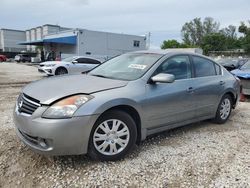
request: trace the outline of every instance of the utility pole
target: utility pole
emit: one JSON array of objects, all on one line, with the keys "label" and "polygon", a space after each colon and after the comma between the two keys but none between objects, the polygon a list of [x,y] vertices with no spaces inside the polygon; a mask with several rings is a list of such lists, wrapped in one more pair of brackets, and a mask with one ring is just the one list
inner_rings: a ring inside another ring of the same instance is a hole
[{"label": "utility pole", "polygon": [[150,47],[151,39],[151,32],[148,32],[148,40],[147,49],[151,48]]},{"label": "utility pole", "polygon": [[78,28],[77,35],[77,42],[78,50],[77,48],[78,54],[79,57],[80,53],[80,32]]}]

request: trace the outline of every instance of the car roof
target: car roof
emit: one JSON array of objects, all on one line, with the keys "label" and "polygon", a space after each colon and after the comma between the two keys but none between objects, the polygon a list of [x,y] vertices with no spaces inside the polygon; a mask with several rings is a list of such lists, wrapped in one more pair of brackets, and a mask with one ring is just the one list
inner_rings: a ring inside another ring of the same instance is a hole
[{"label": "car roof", "polygon": [[197,53],[189,52],[185,50],[181,49],[175,49],[177,50],[173,49],[167,50],[162,50],[158,49],[160,50],[145,50],[130,52],[131,53],[137,53],[152,54],[167,55],[182,54],[188,54],[193,55],[204,56],[202,55]]},{"label": "car roof", "polygon": [[197,53],[187,51],[183,49],[171,49],[169,50],[145,50],[130,52],[132,54],[136,54],[140,53],[145,54],[156,54],[164,56],[182,55],[192,55],[197,56],[208,59],[208,60],[212,61],[217,64],[220,64],[218,63],[210,57]]},{"label": "car roof", "polygon": [[[89,56],[72,56],[73,59],[82,58],[86,58],[95,60],[100,61],[99,59]],[[67,58],[69,58],[68,56]],[[64,59],[66,59],[65,57]],[[62,59],[62,61],[63,61],[63,60]]]}]

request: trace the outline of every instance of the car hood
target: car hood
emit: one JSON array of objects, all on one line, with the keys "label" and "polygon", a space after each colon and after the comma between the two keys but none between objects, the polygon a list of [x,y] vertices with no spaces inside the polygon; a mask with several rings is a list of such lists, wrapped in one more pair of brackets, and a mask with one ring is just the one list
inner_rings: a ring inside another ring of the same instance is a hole
[{"label": "car hood", "polygon": [[39,64],[42,65],[55,64],[62,63],[62,61],[47,61]]},{"label": "car hood", "polygon": [[248,79],[250,79],[250,69],[240,70],[242,69],[236,69],[232,71],[231,72],[231,73],[238,77]]},{"label": "car hood", "polygon": [[41,105],[42,104],[48,105],[57,100],[64,97],[76,94],[89,94],[102,91],[116,88],[123,87],[127,85],[128,81],[115,80],[93,76],[87,75],[68,75],[66,76],[58,76],[51,78],[47,78],[37,81],[33,82],[29,84],[24,88],[22,92],[31,97],[40,101]]}]

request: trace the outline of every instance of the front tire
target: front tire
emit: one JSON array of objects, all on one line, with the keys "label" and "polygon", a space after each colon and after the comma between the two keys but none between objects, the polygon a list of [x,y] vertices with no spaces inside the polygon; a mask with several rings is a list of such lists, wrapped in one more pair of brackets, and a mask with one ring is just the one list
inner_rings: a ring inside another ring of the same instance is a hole
[{"label": "front tire", "polygon": [[68,74],[68,73],[67,69],[63,67],[60,67],[56,69],[55,74],[55,75],[59,75]]},{"label": "front tire", "polygon": [[220,102],[216,113],[216,117],[214,119],[215,122],[219,124],[222,124],[226,122],[230,116],[232,108],[232,97],[229,95],[227,94],[223,96]]},{"label": "front tire", "polygon": [[88,154],[92,159],[104,161],[111,161],[118,160],[122,158],[132,150],[135,145],[137,137],[137,130],[135,122],[132,117],[128,114],[122,111],[117,110],[115,111],[110,111],[103,114],[96,122],[91,132],[89,143],[89,149]]}]

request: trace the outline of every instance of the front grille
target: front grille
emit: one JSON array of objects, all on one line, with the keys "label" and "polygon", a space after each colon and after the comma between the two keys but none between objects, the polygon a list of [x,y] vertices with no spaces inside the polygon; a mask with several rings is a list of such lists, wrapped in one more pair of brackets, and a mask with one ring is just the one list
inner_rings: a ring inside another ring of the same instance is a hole
[{"label": "front grille", "polygon": [[17,102],[18,110],[20,113],[24,113],[27,114],[32,115],[35,110],[39,107],[41,106],[40,103],[41,102],[37,100],[24,94],[21,94],[18,99],[18,104]]},{"label": "front grille", "polygon": [[45,65],[41,64],[40,63],[40,67],[43,67]]}]

